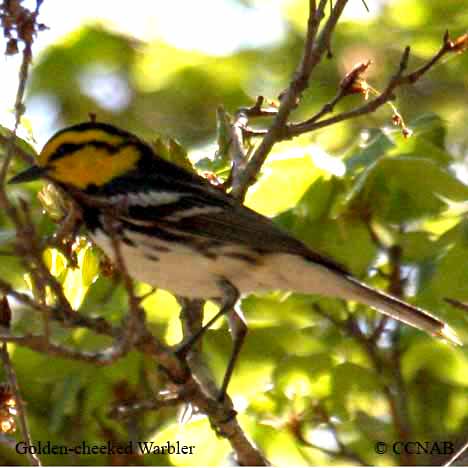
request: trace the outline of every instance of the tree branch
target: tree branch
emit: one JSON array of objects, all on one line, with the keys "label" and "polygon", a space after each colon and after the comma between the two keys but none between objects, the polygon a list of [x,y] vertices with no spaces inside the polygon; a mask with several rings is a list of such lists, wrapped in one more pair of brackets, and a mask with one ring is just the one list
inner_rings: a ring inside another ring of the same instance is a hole
[{"label": "tree branch", "polygon": [[[410,46],[406,47],[401,58],[398,70],[390,80],[385,89],[380,95],[361,106],[353,110],[341,113],[328,119],[318,120],[314,117],[303,122],[295,123],[289,125],[284,133],[284,139],[290,138],[344,121],[374,112],[383,105],[395,98],[394,93],[395,89],[401,86],[414,84],[448,53],[461,52],[465,50],[467,40],[466,35],[461,36],[454,41],[451,40],[447,32],[444,36],[442,45],[438,52],[426,63],[412,72],[405,75],[404,73],[407,69],[410,52]],[[332,110],[334,105],[332,101],[325,106]]]},{"label": "tree branch", "polygon": [[302,93],[308,86],[309,80],[314,69],[320,62],[324,54],[329,48],[332,34],[348,0],[337,0],[329,17],[318,38],[317,32],[324,15],[324,11],[328,0],[320,0],[319,6],[313,1],[309,1],[309,14],[307,30],[302,59],[288,87],[280,96],[280,106],[271,126],[267,131],[260,144],[255,151],[245,170],[239,173],[236,183],[238,187],[235,194],[241,201],[244,197],[248,188],[255,180],[256,176],[275,143],[283,139],[288,119],[292,110],[298,106]]},{"label": "tree branch", "polygon": [[[22,437],[27,446],[32,446],[33,444],[25,409],[24,403],[22,399],[15,371],[11,362],[6,343],[3,343],[0,347],[0,355],[10,387],[13,393],[16,405],[18,419]],[[28,451],[27,456],[32,466],[43,466],[37,454]]]},{"label": "tree branch", "polygon": [[461,458],[463,454],[467,453],[468,451],[468,440],[443,466],[446,467],[454,466],[455,462]]}]

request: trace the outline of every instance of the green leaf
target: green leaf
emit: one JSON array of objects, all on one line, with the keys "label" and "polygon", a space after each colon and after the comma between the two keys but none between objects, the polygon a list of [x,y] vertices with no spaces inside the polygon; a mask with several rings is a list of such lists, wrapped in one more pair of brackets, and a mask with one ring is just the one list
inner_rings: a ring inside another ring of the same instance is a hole
[{"label": "green leaf", "polygon": [[372,240],[368,229],[362,221],[351,218],[347,219],[343,217],[335,220],[326,219],[322,219],[317,222],[306,220],[294,229],[294,233],[310,247],[332,258],[343,265],[357,276],[361,276],[365,274],[374,259],[378,249]]},{"label": "green leaf", "polygon": [[100,265],[99,256],[97,252],[91,245],[87,245],[82,251],[79,255],[79,263],[81,271],[82,279],[83,286],[87,288],[96,280],[98,275],[100,271]]},{"label": "green leaf", "polygon": [[[437,256],[424,262],[421,267],[421,273],[422,279],[421,283],[420,298],[425,301],[427,307],[440,302],[445,298],[451,298],[463,301],[468,300],[468,269],[467,265],[468,253],[468,219],[464,219],[441,236],[436,243],[436,248]],[[451,314],[452,320],[457,318],[462,322],[466,318],[466,314],[461,314],[459,310],[456,314]],[[441,304],[447,309],[447,303]]]},{"label": "green leaf", "polygon": [[[15,139],[14,143],[16,147],[17,147],[26,154],[30,155],[34,159],[36,158],[37,154],[34,148],[25,140],[15,135]],[[0,126],[0,136],[6,139],[10,139],[13,134],[11,130],[1,125]],[[7,144],[2,142],[0,145],[0,149],[5,149]]]},{"label": "green leaf", "polygon": [[322,398],[328,395],[329,391],[329,379],[323,379],[334,365],[329,353],[318,353],[305,356],[290,356],[285,359],[276,367],[273,378],[276,387],[280,391],[289,399],[293,399],[297,397],[309,396],[313,398]]},{"label": "green leaf", "polygon": [[365,215],[372,214],[382,221],[393,223],[402,223],[412,221],[440,213],[446,206],[444,198],[454,201],[465,201],[468,197],[468,188],[453,175],[429,159],[400,156],[381,158],[361,174],[348,196],[345,204],[347,210]]},{"label": "green leaf", "polygon": [[165,139],[159,136],[152,141],[152,146],[156,154],[165,159],[191,172],[193,172],[193,167],[187,155],[187,151],[183,147],[178,141],[174,139],[169,137]]},{"label": "green leaf", "polygon": [[64,380],[58,383],[54,393],[54,405],[52,405],[52,411],[49,429],[53,432],[58,433],[62,432],[66,417],[73,415],[77,408],[77,397],[82,385],[80,374],[73,374],[65,377]]},{"label": "green leaf", "polygon": [[435,378],[448,382],[468,387],[468,361],[464,353],[460,349],[438,341],[425,339],[414,343],[404,354],[402,358],[402,372],[405,379],[410,380],[414,379],[418,373],[423,370],[427,371]]},{"label": "green leaf", "polygon": [[351,413],[355,410],[361,410],[367,412],[375,405],[376,399],[381,390],[381,381],[374,372],[367,368],[352,362],[345,362],[336,366],[332,370],[332,388],[331,393],[334,407],[334,411],[346,418]]},{"label": "green leaf", "polygon": [[408,124],[413,131],[412,138],[423,139],[431,143],[437,147],[443,150],[445,149],[445,141],[447,133],[447,122],[437,114],[433,113],[427,113],[419,116]]},{"label": "green leaf", "polygon": [[262,169],[262,174],[259,180],[249,191],[246,198],[246,205],[255,210],[267,216],[271,216],[295,206],[312,183],[320,177],[324,177],[324,172],[316,167],[309,155],[287,150],[279,155],[275,155],[274,159],[268,160]]},{"label": "green leaf", "polygon": [[[197,418],[183,424],[172,424],[150,436],[143,440],[154,441],[154,445],[164,445],[168,443],[174,444],[177,441],[180,445],[193,446],[192,453],[183,454],[179,453],[170,454],[165,456],[157,455],[145,457],[145,461],[151,464],[180,466],[185,465],[185,466],[192,465],[197,466],[201,465],[216,466],[222,464],[229,451],[229,445],[226,439],[217,438],[210,426],[207,418]],[[165,458],[167,462],[163,462]]]},{"label": "green leaf", "polygon": [[445,141],[447,130],[447,123],[438,115],[432,113],[428,114],[424,114],[418,117],[413,121],[408,124],[413,132],[410,138],[405,138],[400,131],[395,131],[390,134],[395,146],[389,153],[398,156],[404,154],[408,156],[432,159],[433,161],[445,166],[453,162],[453,156],[449,154],[445,148]]},{"label": "green leaf", "polygon": [[59,278],[66,269],[67,267],[67,260],[63,254],[58,250],[54,248],[47,248],[43,253],[44,262],[51,274],[57,278]]},{"label": "green leaf", "polygon": [[373,128],[367,131],[368,135],[366,141],[353,148],[345,160],[347,173],[354,173],[359,168],[367,167],[378,159],[386,154],[394,145],[390,138],[380,129]]},{"label": "green leaf", "polygon": [[297,204],[293,209],[293,213],[297,218],[302,219],[306,218],[311,221],[320,219],[328,214],[334,197],[333,196],[338,187],[338,179],[336,178],[327,179],[323,177],[320,177],[312,183]]},{"label": "green leaf", "polygon": [[439,298],[447,297],[462,300],[468,300],[468,247],[461,244],[455,244],[438,256],[435,262],[432,266],[433,270],[430,281],[426,283],[425,287],[430,289],[433,294]]},{"label": "green leaf", "polygon": [[437,254],[439,250],[437,242],[432,239],[430,234],[424,231],[415,231],[411,232],[405,232],[399,236],[398,243],[402,250],[402,260],[405,262],[420,262]]}]

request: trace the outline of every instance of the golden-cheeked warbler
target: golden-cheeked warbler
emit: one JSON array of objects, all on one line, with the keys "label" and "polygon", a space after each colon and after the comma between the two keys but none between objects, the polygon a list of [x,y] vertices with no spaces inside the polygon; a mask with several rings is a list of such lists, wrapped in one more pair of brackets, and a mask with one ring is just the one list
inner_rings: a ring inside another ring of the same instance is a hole
[{"label": "golden-cheeked warbler", "polygon": [[[460,345],[458,337],[448,325],[427,312],[392,296],[369,287],[351,276],[342,266],[309,248],[274,225],[271,220],[251,210],[203,178],[157,156],[150,146],[132,134],[108,124],[87,121],[59,131],[46,144],[37,159],[37,164],[13,178],[10,183],[28,182],[43,177],[57,184],[77,202],[81,209],[84,222],[92,238],[110,257],[114,256],[110,235],[117,235],[120,240],[122,254],[129,272],[134,278],[188,298],[217,299],[224,305],[224,312],[232,308],[241,293],[278,289],[336,297],[365,304],[393,318]],[[111,234],[106,226],[106,216],[112,216],[115,232]]]}]

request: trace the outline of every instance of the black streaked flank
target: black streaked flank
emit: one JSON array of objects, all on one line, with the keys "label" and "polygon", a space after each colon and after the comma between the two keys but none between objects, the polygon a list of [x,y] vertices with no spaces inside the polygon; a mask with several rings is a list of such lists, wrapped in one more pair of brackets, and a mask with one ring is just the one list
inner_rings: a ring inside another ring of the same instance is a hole
[{"label": "black streaked flank", "polygon": [[168,247],[163,245],[156,245],[148,242],[142,241],[140,241],[140,245],[141,245],[157,252],[163,253],[167,253],[171,251],[172,250]]},{"label": "black streaked flank", "polygon": [[258,265],[259,263],[259,257],[256,257],[252,255],[246,253],[236,252],[222,252],[223,256],[244,261],[252,265]]},{"label": "black streaked flank", "polygon": [[150,260],[156,262],[158,262],[160,260],[159,257],[156,256],[151,254],[145,253],[145,257]]},{"label": "black streaked flank", "polygon": [[179,235],[167,230],[162,226],[155,224],[150,227],[142,226],[125,221],[121,221],[122,223],[122,228],[126,231],[131,231],[146,235],[150,238],[154,238],[162,240],[168,242],[176,242],[184,244],[190,242],[191,236],[187,235],[182,232],[181,231]]},{"label": "black streaked flank", "polygon": [[124,236],[121,236],[121,240],[126,244],[132,247],[136,247],[136,243],[132,240],[126,235],[122,235]]}]

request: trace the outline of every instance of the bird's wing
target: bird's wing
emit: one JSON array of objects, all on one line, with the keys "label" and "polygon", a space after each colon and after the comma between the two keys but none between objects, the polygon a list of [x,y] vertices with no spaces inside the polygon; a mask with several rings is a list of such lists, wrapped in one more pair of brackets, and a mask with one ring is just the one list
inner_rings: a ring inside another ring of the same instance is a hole
[{"label": "bird's wing", "polygon": [[120,192],[130,200],[125,209],[124,222],[132,224],[132,228],[148,234],[164,234],[197,237],[212,242],[214,247],[221,242],[241,245],[260,252],[280,252],[300,255],[340,273],[348,273],[342,265],[311,249],[301,242],[280,229],[269,219],[244,206],[231,196],[213,185],[203,178],[164,161],[158,161],[158,170],[153,169],[142,181],[141,174],[136,174],[134,179],[130,174],[113,184],[114,194],[105,194],[106,198],[114,196],[118,198]]}]

